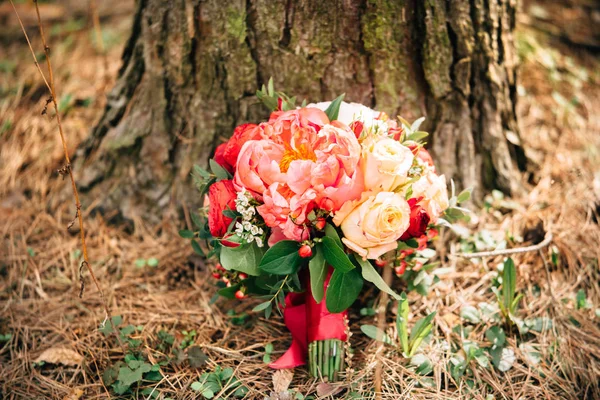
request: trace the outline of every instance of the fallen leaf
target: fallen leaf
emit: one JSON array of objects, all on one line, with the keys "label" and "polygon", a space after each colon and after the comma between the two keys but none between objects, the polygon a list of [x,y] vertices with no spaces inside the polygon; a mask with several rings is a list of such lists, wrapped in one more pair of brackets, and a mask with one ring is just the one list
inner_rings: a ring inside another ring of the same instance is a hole
[{"label": "fallen leaf", "polygon": [[75,366],[81,364],[84,358],[80,354],[73,350],[66,348],[53,347],[46,350],[35,360],[36,363],[43,362],[54,364],[60,364],[70,366]]},{"label": "fallen leaf", "polygon": [[199,346],[193,346],[188,349],[188,357],[191,368],[199,368],[207,362],[208,356],[203,352]]},{"label": "fallen leaf", "polygon": [[340,392],[343,388],[342,386],[330,384],[331,383],[321,383],[317,385],[317,394],[319,397],[332,396]]},{"label": "fallen leaf", "polygon": [[84,391],[78,388],[75,388],[71,390],[71,391],[68,395],[63,398],[63,400],[78,400],[83,396],[84,392]]},{"label": "fallen leaf", "polygon": [[282,369],[276,371],[273,375],[273,385],[275,393],[279,393],[287,391],[293,378],[294,374],[293,369]]}]

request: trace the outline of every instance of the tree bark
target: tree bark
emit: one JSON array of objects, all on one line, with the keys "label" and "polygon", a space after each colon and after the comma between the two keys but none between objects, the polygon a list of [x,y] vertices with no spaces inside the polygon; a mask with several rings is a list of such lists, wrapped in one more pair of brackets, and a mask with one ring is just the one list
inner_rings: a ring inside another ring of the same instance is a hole
[{"label": "tree bark", "polygon": [[231,134],[235,126],[244,122],[257,122],[268,117],[268,111],[255,99],[254,92],[272,76],[277,89],[315,102],[329,100],[344,92],[347,100],[364,104],[410,120],[427,115],[426,127],[433,133],[429,143],[440,170],[461,187],[474,187],[480,197],[484,188],[497,188],[511,193],[519,187],[518,169],[523,169],[525,160],[520,144],[515,111],[516,91],[516,58],[512,34],[515,24],[516,0],[338,0],[334,1],[250,0],[220,1],[212,0],[138,0],[131,36],[123,52],[123,64],[116,87],[109,94],[105,113],[77,154],[76,168],[85,165],[83,178],[79,182],[89,205],[93,198],[106,210],[117,210],[126,218],[143,217],[155,223],[168,204],[198,204],[197,196],[188,179],[193,163],[205,164],[217,144]]}]

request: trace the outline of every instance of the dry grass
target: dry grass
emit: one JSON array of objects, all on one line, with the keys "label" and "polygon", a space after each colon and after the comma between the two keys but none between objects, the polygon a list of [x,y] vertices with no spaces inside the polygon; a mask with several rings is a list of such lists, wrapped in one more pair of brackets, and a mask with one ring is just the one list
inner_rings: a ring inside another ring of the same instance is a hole
[{"label": "dry grass", "polygon": [[[573,59],[574,66],[556,49],[555,67],[548,68],[544,45],[532,45],[522,69],[523,94],[519,104],[524,142],[536,163],[527,196],[515,199],[514,208],[506,204],[478,214],[470,228],[474,233],[485,229],[500,236],[525,237],[523,244],[539,241],[538,222],[554,233],[553,244],[561,255],[558,267],[551,264],[548,250],[516,256],[519,289],[525,296],[521,310],[522,318],[546,316],[553,320],[553,328],[524,338],[514,334],[507,339],[518,357],[512,369],[505,373],[476,367],[475,388],[471,390],[464,379],[454,383],[444,367],[453,354],[442,346],[442,340],[457,341],[451,328],[460,323],[460,308],[483,301],[495,302],[490,288],[499,258],[476,263],[449,257],[441,266],[440,280],[427,298],[411,295],[411,304],[414,315],[437,309],[435,336],[426,351],[434,361],[434,387],[419,386],[419,378],[392,348],[382,349],[359,332],[359,325],[372,322],[372,318],[359,316],[360,305],[352,310],[354,366],[341,386],[366,398],[371,396],[376,362],[383,362],[383,398],[474,398],[567,399],[600,398],[600,322],[593,309],[575,310],[575,293],[583,288],[594,308],[600,306],[599,266],[600,238],[597,209],[600,199],[600,117],[592,111],[600,108],[600,87],[597,75],[585,82],[574,78],[584,65],[589,72],[598,68],[598,61],[584,54]],[[38,76],[22,41],[0,46],[0,62],[15,61],[17,67],[0,75],[0,166],[0,236],[0,334],[12,333],[10,340],[0,343],[0,398],[106,399],[111,393],[99,377],[104,369],[124,356],[119,346],[96,329],[105,319],[98,294],[90,283],[82,300],[78,298],[79,241],[76,233],[64,229],[75,213],[74,205],[57,199],[65,184],[55,172],[63,158],[54,123],[40,113],[46,102]],[[179,344],[182,330],[197,329],[196,343],[210,356],[207,367],[196,371],[185,364],[163,366],[164,379],[157,386],[165,397],[190,400],[198,395],[189,386],[206,370],[218,365],[235,367],[237,377],[250,388],[249,398],[265,398],[272,389],[272,372],[263,364],[264,345],[273,342],[276,356],[286,348],[290,339],[279,317],[267,322],[253,314],[239,327],[224,310],[249,313],[253,302],[210,301],[215,289],[201,260],[190,257],[189,245],[177,237],[177,222],[165,221],[161,226],[148,226],[137,220],[131,233],[105,223],[102,216],[85,214],[91,261],[115,315],[123,316],[124,323],[144,326],[136,336],[152,363],[163,357],[157,346],[157,331],[164,329],[175,334]],[[85,136],[103,109],[104,60],[92,44],[93,27],[86,23],[80,30],[54,36],[53,60],[60,98],[72,94],[72,103],[63,120],[71,151]],[[108,76],[114,77],[119,66],[119,52],[127,31],[127,17],[104,14],[103,29],[120,35],[120,43],[108,48]],[[49,364],[34,367],[34,359],[51,347],[67,347],[86,357],[84,363],[75,367]],[[290,388],[305,394],[314,393],[319,382],[309,378],[304,369],[297,368]],[[533,344],[542,354],[542,362],[532,367],[516,344],[518,339]],[[458,240],[447,233],[439,247],[460,253]],[[484,344],[486,323],[476,325],[469,338]],[[136,259],[158,258],[158,267],[136,268]],[[556,92],[568,99],[574,94],[580,102],[575,106],[561,104]],[[548,75],[557,73],[563,78],[553,83]],[[550,267],[549,282],[542,255]],[[87,98],[92,98],[90,106],[80,105]]]}]

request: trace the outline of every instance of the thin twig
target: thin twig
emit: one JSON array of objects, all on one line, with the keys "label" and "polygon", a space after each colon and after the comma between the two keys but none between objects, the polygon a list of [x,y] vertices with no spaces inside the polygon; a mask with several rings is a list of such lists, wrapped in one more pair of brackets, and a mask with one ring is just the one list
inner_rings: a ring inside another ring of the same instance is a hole
[{"label": "thin twig", "polygon": [[109,79],[108,68],[108,59],[106,49],[103,38],[100,22],[99,14],[97,8],[96,0],[90,0],[89,3],[95,35],[99,51],[102,56],[103,62],[103,86],[101,90],[103,93],[108,83]]},{"label": "thin twig", "polygon": [[[35,6],[39,30],[44,49],[48,72],[48,78],[47,80],[40,66],[26,31],[15,6],[13,0],[10,0],[12,6],[27,42],[37,68],[50,93],[50,98],[56,113],[56,119],[61,140],[66,164],[61,170],[69,175],[76,206],[80,230],[80,238],[84,260],[80,268],[80,276],[83,265],[85,265],[100,295],[102,305],[104,309],[106,316],[110,323],[119,344],[125,353],[125,348],[116,331],[107,302],[101,287],[94,273],[89,260],[85,238],[85,233],[82,213],[78,211],[81,209],[81,205],[78,192],[73,174],[67,145],[59,111],[50,56],[50,49],[47,44],[45,36],[38,4],[37,0],[33,0]],[[83,290],[80,290],[80,298],[83,294]],[[79,277],[83,282],[83,277]]]},{"label": "thin twig", "polygon": [[492,257],[506,255],[517,254],[535,251],[537,251],[549,245],[553,241],[553,236],[551,232],[548,232],[545,237],[543,241],[537,244],[529,246],[510,249],[499,250],[479,252],[475,253],[463,253],[452,255],[450,256],[456,257],[460,257],[469,259],[474,258]]}]

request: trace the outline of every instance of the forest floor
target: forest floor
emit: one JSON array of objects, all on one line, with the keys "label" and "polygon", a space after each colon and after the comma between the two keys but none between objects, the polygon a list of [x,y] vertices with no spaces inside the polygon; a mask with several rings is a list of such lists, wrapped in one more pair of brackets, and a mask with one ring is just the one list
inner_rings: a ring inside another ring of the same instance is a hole
[{"label": "forest floor", "polygon": [[[125,348],[137,348],[140,359],[139,376],[130,376],[134,398],[200,398],[193,385],[204,372],[232,366],[235,377],[249,390],[248,398],[298,399],[334,391],[347,398],[367,398],[373,395],[375,366],[383,364],[383,398],[571,399],[600,398],[600,148],[600,60],[588,49],[565,43],[533,20],[543,14],[539,7],[521,18],[516,38],[521,61],[518,111],[523,142],[532,161],[525,194],[509,199],[496,192],[490,195],[460,236],[445,231],[437,245],[441,265],[434,273],[439,279],[426,297],[410,293],[411,319],[436,310],[434,335],[424,350],[434,370],[424,378],[391,346],[382,347],[361,333],[360,325],[374,323],[373,303],[367,294],[351,311],[353,361],[342,383],[326,386],[299,367],[291,374],[274,373],[265,365],[265,357],[277,358],[290,344],[290,337],[278,315],[267,321],[250,311],[256,302],[214,301],[210,269],[193,256],[190,245],[176,235],[180,225],[172,220],[153,227],[136,220],[132,231],[105,223],[107,216],[93,215],[83,208],[91,263],[120,330]],[[78,232],[66,229],[75,214],[74,204],[60,196],[68,182],[56,174],[64,159],[51,107],[42,115],[47,96],[9,3],[0,3],[0,347],[0,399],[87,399],[117,397],[108,375],[131,358],[108,331],[99,293],[85,272],[85,293],[79,298],[79,269],[82,260]],[[70,0],[58,4],[41,3],[42,13],[48,20],[56,84],[70,153],[85,138],[104,108],[106,90],[112,86],[120,64],[120,54],[128,33],[132,1],[98,2],[103,41],[106,51],[103,55],[85,2]],[[479,365],[476,358],[464,363],[466,346],[490,347],[488,328],[501,325],[485,313],[498,302],[490,288],[497,284],[502,256],[473,262],[451,256],[457,253],[540,243],[547,231],[553,234],[552,244],[538,252],[513,255],[517,269],[517,291],[523,295],[517,315],[528,329],[506,329],[507,351],[504,371]],[[34,9],[24,4],[18,6],[35,48],[42,50],[36,28]],[[162,362],[158,381],[141,380],[143,367]],[[390,306],[388,332],[394,337],[394,309]],[[461,326],[468,342],[460,337]]]}]

